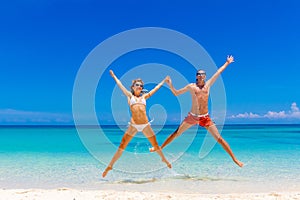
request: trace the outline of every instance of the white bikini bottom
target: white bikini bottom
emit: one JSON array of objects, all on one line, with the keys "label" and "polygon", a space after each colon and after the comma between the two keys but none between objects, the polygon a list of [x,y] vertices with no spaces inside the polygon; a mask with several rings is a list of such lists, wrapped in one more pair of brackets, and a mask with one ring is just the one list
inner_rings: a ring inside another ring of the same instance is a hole
[{"label": "white bikini bottom", "polygon": [[151,125],[151,122],[154,120],[151,120],[151,121],[145,124],[133,124],[129,122],[128,123],[128,124],[137,129],[138,132],[142,132],[146,126]]},{"label": "white bikini bottom", "polygon": [[138,132],[142,132],[146,126],[150,125],[150,123],[144,124],[134,124],[130,123],[131,126],[137,129]]}]

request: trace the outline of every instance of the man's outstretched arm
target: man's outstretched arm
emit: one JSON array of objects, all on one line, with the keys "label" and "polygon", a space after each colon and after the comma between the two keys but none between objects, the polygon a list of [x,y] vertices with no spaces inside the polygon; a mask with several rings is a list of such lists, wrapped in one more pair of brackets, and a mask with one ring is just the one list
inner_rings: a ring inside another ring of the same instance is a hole
[{"label": "man's outstretched arm", "polygon": [[214,84],[214,83],[222,72],[227,68],[227,66],[233,62],[234,62],[234,58],[231,54],[230,56],[227,56],[227,60],[226,61],[223,65],[224,66],[221,66],[213,76],[207,81],[207,85],[210,86]]},{"label": "man's outstretched arm", "polygon": [[181,95],[182,94],[188,91],[190,87],[190,86],[189,84],[182,88],[178,90],[175,89],[173,85],[170,77],[168,76],[167,75],[166,82],[169,86],[170,88],[170,89],[175,96]]}]

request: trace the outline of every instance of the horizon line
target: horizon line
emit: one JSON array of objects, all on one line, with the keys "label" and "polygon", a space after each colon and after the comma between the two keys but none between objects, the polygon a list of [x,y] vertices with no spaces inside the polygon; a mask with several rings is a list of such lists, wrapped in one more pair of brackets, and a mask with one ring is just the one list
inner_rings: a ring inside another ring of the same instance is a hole
[{"label": "horizon line", "polygon": [[[65,124],[0,124],[0,127],[88,127],[115,126],[128,126],[128,124],[121,125],[113,124],[95,125],[89,124],[91,125],[83,125]],[[216,126],[233,126],[246,125],[244,126],[251,125],[249,126],[254,125],[300,125],[300,123],[232,123],[234,124],[229,123],[228,124],[224,124],[222,125],[216,124]],[[167,124],[163,125],[151,125],[151,127],[171,126],[178,126],[181,124]],[[195,127],[200,127],[198,126],[192,126]]]}]

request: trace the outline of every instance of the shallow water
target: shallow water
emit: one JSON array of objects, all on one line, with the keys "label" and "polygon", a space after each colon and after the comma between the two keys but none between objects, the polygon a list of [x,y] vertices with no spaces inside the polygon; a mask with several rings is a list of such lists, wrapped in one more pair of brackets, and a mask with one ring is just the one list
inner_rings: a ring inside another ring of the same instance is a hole
[{"label": "shallow water", "polygon": [[[0,127],[0,188],[50,188],[67,187],[93,189],[111,189],[149,191],[172,191],[213,193],[217,191],[221,193],[230,192],[259,192],[285,190],[300,190],[300,125],[231,125],[223,127],[222,137],[228,142],[237,158],[246,164],[242,169],[236,166],[227,153],[212,138],[203,128],[194,128],[186,132],[163,150],[166,157],[172,163],[173,169],[168,169],[156,153],[149,153],[150,142],[140,133],[130,142],[126,150],[105,179],[101,177],[102,172],[112,157],[121,141],[123,134],[122,127],[112,126],[102,127],[102,132],[95,127],[85,128],[78,134],[75,127],[61,127],[57,126],[49,127]],[[176,129],[176,126],[166,126],[162,127],[154,127],[158,143],[162,144],[169,134]]]}]

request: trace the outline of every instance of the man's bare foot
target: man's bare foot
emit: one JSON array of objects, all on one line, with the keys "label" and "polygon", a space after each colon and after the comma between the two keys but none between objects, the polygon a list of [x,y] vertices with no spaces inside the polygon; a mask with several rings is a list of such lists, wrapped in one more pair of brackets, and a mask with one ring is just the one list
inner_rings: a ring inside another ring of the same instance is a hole
[{"label": "man's bare foot", "polygon": [[234,161],[239,167],[243,167],[244,164],[241,162],[237,160],[234,160]]},{"label": "man's bare foot", "polygon": [[108,166],[103,173],[102,175],[103,179],[111,169],[112,171],[112,167],[110,166]]},{"label": "man's bare foot", "polygon": [[170,168],[171,170],[172,166],[169,162],[165,163],[167,164],[168,168]]},{"label": "man's bare foot", "polygon": [[149,149],[150,152],[155,152],[157,150],[153,147],[152,147],[150,148]]}]

